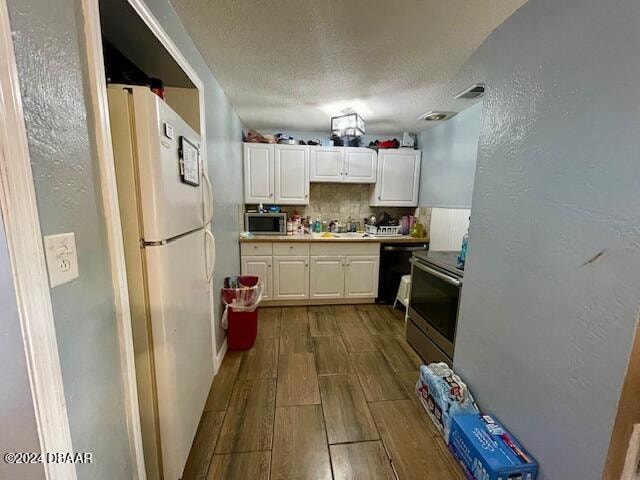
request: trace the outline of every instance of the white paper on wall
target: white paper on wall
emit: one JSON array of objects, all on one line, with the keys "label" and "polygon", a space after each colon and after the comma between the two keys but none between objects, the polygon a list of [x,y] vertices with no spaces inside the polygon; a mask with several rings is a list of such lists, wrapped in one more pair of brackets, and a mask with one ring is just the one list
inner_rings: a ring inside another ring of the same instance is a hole
[{"label": "white paper on wall", "polygon": [[463,235],[468,231],[469,223],[470,209],[433,208],[431,214],[429,251],[459,251],[461,247]]}]

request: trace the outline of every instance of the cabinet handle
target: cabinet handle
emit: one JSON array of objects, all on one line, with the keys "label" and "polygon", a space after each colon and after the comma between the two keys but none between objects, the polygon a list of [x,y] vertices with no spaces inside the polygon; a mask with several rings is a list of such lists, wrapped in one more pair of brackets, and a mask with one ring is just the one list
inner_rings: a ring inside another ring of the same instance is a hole
[{"label": "cabinet handle", "polygon": [[348,175],[348,172],[345,172],[344,175]]},{"label": "cabinet handle", "polygon": [[381,196],[378,196],[378,200],[381,200]]},{"label": "cabinet handle", "polygon": [[271,194],[268,196],[273,197],[273,193],[269,193]]},{"label": "cabinet handle", "polygon": [[308,194],[305,194],[305,198],[308,198]]}]

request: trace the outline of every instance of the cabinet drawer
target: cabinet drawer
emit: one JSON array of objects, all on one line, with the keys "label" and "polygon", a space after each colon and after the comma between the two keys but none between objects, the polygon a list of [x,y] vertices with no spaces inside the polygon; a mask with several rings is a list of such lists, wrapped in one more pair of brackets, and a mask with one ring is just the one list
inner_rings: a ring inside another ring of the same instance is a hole
[{"label": "cabinet drawer", "polygon": [[241,256],[256,255],[272,255],[273,251],[272,243],[254,242],[246,242],[241,244]]},{"label": "cabinet drawer", "polygon": [[376,242],[333,242],[329,243],[311,243],[310,255],[326,255],[333,256],[356,255],[378,255],[380,251],[380,243]]},{"label": "cabinet drawer", "polygon": [[300,242],[281,242],[273,244],[273,255],[286,256],[292,255],[293,256],[309,256],[309,244]]}]

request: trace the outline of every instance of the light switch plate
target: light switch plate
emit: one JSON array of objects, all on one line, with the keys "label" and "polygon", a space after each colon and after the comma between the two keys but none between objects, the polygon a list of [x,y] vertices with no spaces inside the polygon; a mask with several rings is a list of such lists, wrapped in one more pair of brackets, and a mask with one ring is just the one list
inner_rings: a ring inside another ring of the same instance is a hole
[{"label": "light switch plate", "polygon": [[72,232],[68,233],[44,236],[44,241],[45,253],[51,288],[67,283],[79,277],[79,273],[76,248],[75,239],[75,234]]}]

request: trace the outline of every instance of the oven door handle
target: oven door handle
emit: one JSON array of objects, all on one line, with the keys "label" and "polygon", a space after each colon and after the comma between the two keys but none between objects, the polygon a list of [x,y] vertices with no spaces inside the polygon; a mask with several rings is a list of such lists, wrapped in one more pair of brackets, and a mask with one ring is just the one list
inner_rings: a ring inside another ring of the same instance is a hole
[{"label": "oven door handle", "polygon": [[461,282],[454,278],[446,275],[434,269],[428,267],[415,260],[412,259],[411,262],[413,266],[442,280],[448,283],[457,287],[461,287]]}]

